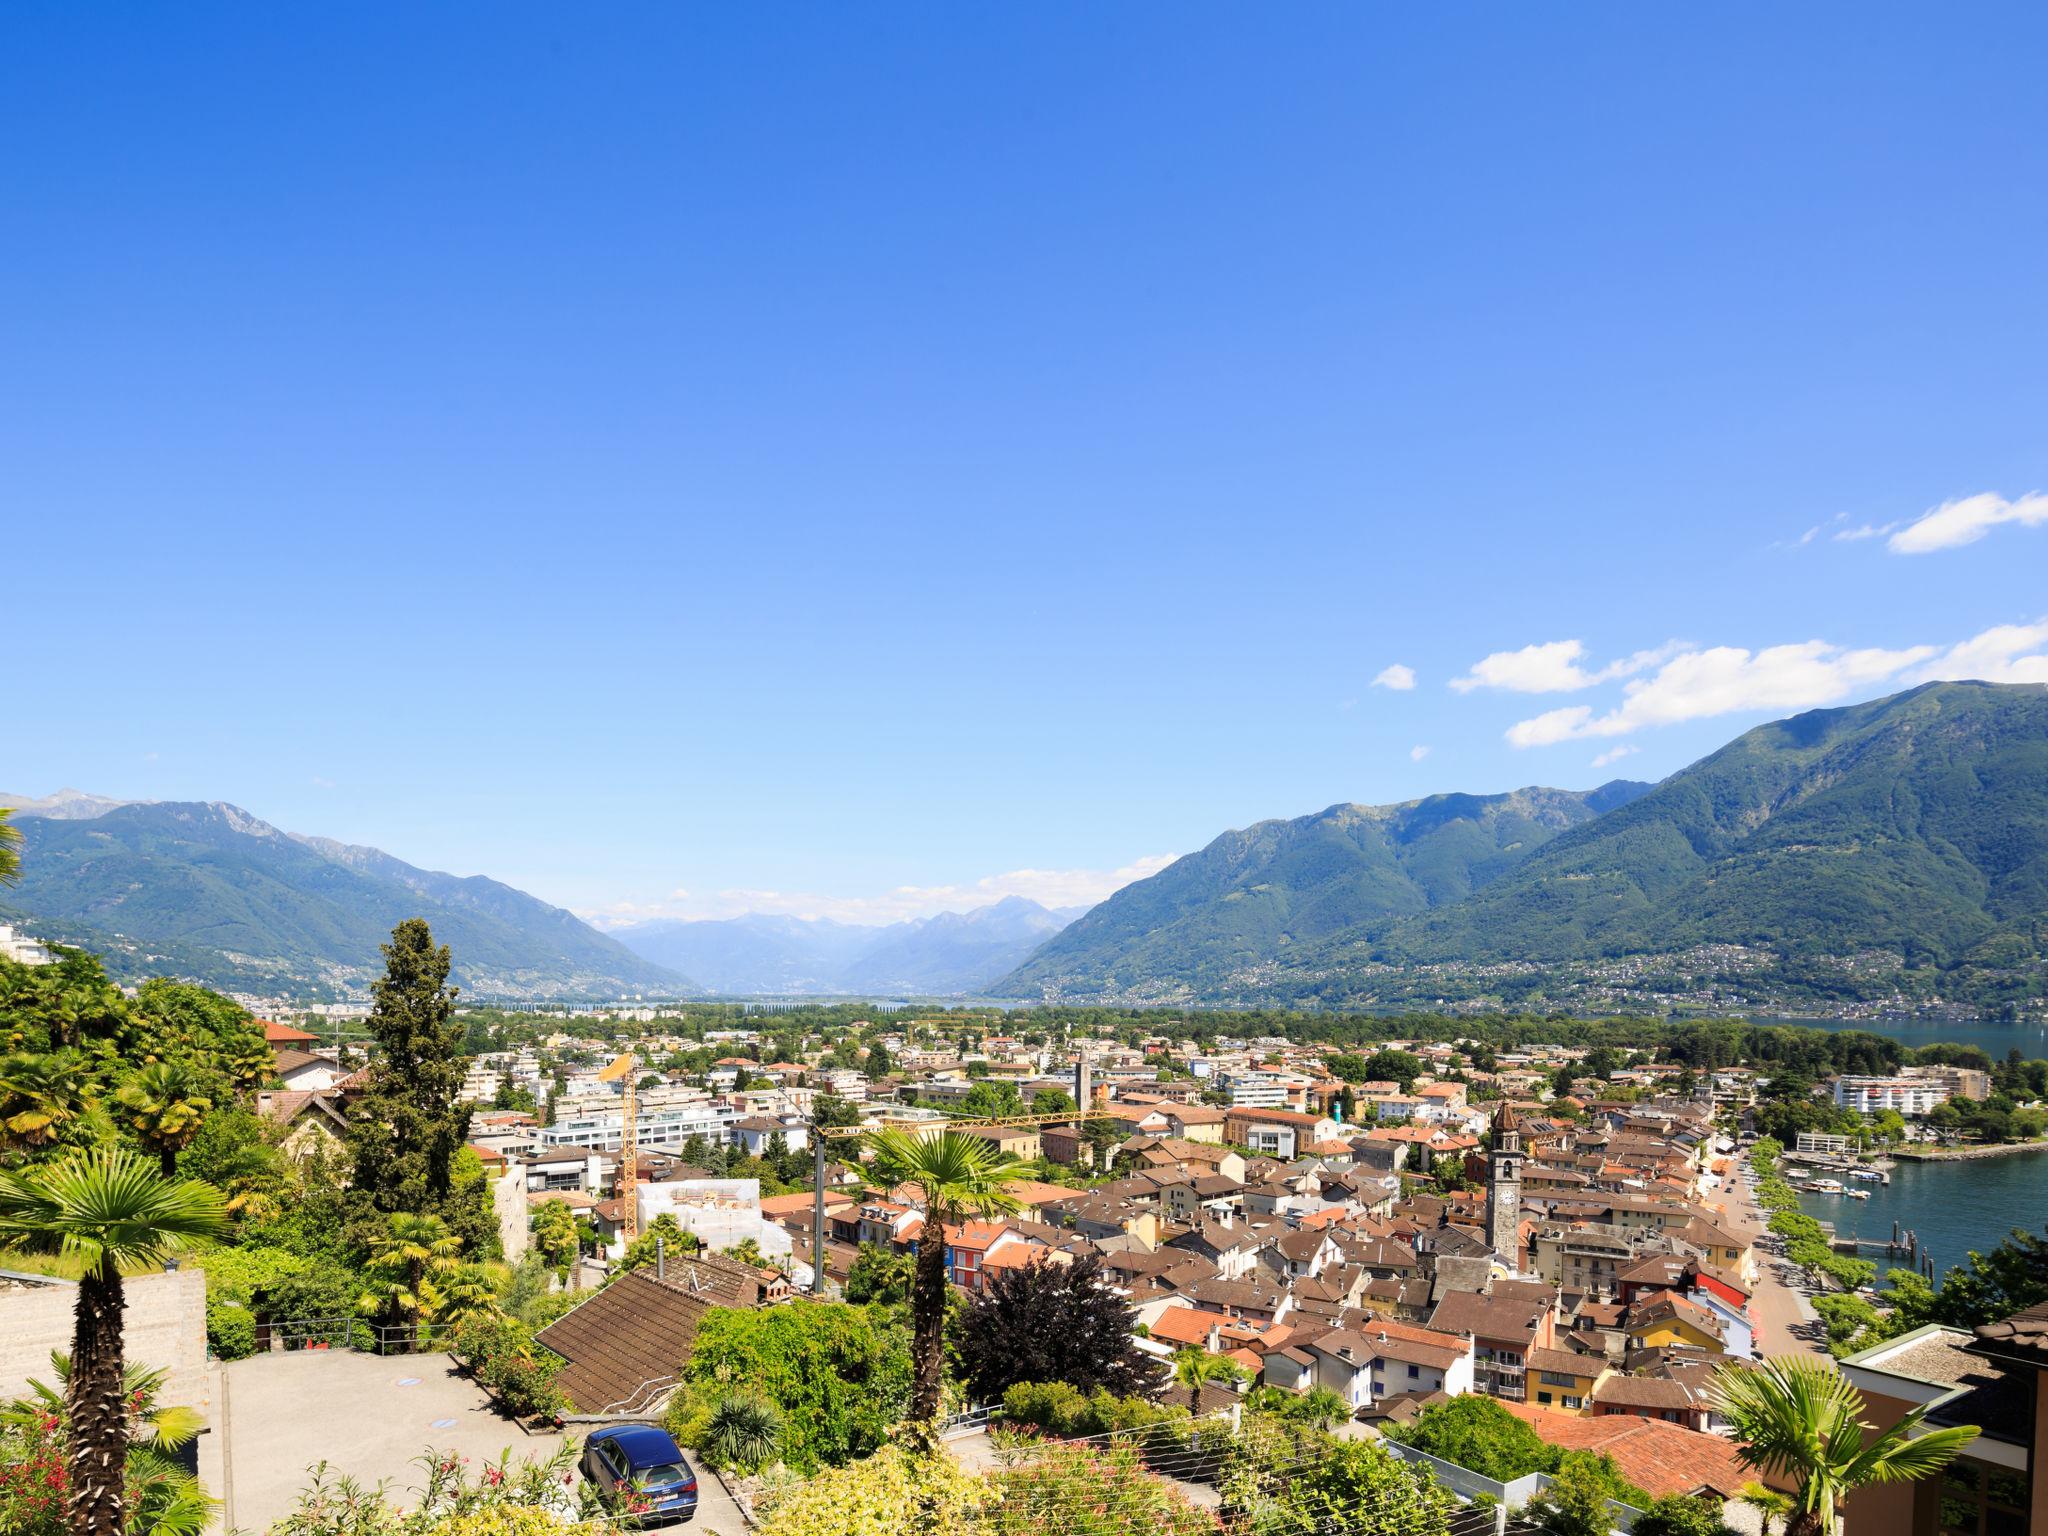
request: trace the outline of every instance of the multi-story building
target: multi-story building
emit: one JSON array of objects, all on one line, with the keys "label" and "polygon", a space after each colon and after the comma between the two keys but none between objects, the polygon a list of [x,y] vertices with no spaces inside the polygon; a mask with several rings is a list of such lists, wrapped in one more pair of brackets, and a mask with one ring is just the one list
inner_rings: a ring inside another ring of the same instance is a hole
[{"label": "multi-story building", "polygon": [[1834,1101],[1837,1107],[1868,1114],[1892,1110],[1904,1116],[1922,1116],[1950,1098],[1950,1090],[1946,1083],[1931,1078],[1893,1077],[1875,1077],[1844,1075],[1835,1080]]},{"label": "multi-story building", "polygon": [[[637,1113],[636,1146],[672,1152],[679,1150],[695,1136],[720,1146],[730,1141],[736,1114],[729,1106],[708,1102],[689,1109]],[[567,1118],[558,1118],[557,1123],[540,1131],[535,1139],[542,1148],[582,1147],[617,1152],[623,1147],[623,1108],[587,1112]]]},{"label": "multi-story building", "polygon": [[11,925],[0,924],[0,956],[25,966],[37,966],[48,964],[52,957],[48,948],[40,942],[24,934],[18,934]]}]

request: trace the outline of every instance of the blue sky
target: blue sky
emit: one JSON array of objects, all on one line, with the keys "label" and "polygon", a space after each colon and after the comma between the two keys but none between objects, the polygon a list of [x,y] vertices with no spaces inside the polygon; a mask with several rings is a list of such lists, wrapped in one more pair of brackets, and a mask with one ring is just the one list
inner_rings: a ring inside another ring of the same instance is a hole
[{"label": "blue sky", "polygon": [[0,629],[9,681],[0,789],[232,800],[283,826],[376,844],[420,864],[495,875],[592,914],[790,910],[877,918],[1025,893],[1079,901],[1230,826],[1347,801],[1665,775],[1759,720],[1940,675],[2048,677],[2048,342],[2048,110],[2038,83],[2048,24],[2040,8],[1298,7],[570,7],[497,3],[463,7],[12,7],[0,28]]}]

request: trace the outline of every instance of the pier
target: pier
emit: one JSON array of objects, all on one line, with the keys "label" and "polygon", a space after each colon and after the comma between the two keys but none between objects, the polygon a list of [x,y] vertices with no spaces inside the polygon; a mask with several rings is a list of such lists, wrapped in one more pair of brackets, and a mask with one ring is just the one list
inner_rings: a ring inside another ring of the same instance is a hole
[{"label": "pier", "polygon": [[1824,1223],[1830,1248],[1835,1252],[1855,1254],[1880,1253],[1889,1258],[1904,1258],[1912,1268],[1933,1279],[1933,1261],[1918,1240],[1917,1233],[1894,1222],[1889,1239],[1879,1238],[1844,1237],[1837,1234],[1830,1223]]}]

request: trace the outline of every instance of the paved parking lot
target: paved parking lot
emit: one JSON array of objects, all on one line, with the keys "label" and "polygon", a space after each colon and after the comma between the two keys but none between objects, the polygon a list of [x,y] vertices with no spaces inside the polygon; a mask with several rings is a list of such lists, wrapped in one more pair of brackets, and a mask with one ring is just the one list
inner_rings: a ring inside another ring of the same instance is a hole
[{"label": "paved parking lot", "polygon": [[[316,1462],[368,1484],[385,1482],[406,1504],[423,1479],[414,1459],[430,1448],[466,1455],[477,1465],[510,1449],[515,1458],[551,1456],[563,1441],[559,1434],[529,1435],[494,1409],[476,1384],[459,1374],[445,1354],[382,1357],[343,1351],[300,1351],[257,1356],[225,1366],[217,1404],[220,1427],[219,1491],[225,1502],[221,1528],[256,1533],[291,1511]],[[748,1527],[714,1475],[701,1471],[699,1517],[691,1529],[738,1536]]]}]

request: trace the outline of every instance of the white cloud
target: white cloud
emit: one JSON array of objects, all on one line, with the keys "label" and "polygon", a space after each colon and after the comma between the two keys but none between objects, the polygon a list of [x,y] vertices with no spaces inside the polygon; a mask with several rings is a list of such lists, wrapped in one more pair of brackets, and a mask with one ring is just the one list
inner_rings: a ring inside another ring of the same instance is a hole
[{"label": "white cloud", "polygon": [[1818,640],[1752,650],[1727,646],[1688,650],[1665,661],[1652,676],[1629,681],[1620,703],[1602,714],[1589,705],[1566,706],[1515,723],[1505,734],[1510,744],[1523,749],[1577,739],[1625,736],[1642,729],[1744,711],[1792,711],[1838,703],[1860,690],[1882,683],[1912,684],[1937,679],[1975,679],[1997,682],[2048,682],[2048,619],[2032,624],[1998,626],[1951,646],[1921,645],[1895,649],[1847,649]]},{"label": "white cloud", "polygon": [[1943,503],[1889,535],[1888,547],[1893,553],[1918,554],[1959,547],[1978,541],[1996,526],[2011,523],[2026,527],[2048,524],[2048,494],[2036,492],[2009,501],[1993,493],[1983,493]]},{"label": "white cloud", "polygon": [[1573,639],[1532,644],[1515,651],[1494,652],[1478,661],[1465,675],[1451,680],[1450,686],[1461,693],[1489,687],[1523,693],[1572,692],[1647,670],[1685,649],[1681,642],[1673,641],[1590,670],[1580,664],[1586,652],[1583,642]]},{"label": "white cloud", "polygon": [[1891,533],[1900,525],[1895,521],[1879,525],[1866,522],[1855,527],[1839,529],[1832,536],[1835,542],[1857,542],[1885,536]]},{"label": "white cloud", "polygon": [[1599,754],[1591,762],[1591,767],[1598,768],[1607,766],[1625,757],[1639,752],[1641,748],[1624,743]]},{"label": "white cloud", "polygon": [[1997,626],[1948,649],[1915,674],[1911,681],[1952,680],[1976,680],[2000,683],[2048,683],[2048,618],[2034,624]]},{"label": "white cloud", "polygon": [[1431,748],[1427,745],[1418,744],[1410,749],[1409,755],[1412,762],[1421,762],[1430,754]]},{"label": "white cloud", "polygon": [[687,890],[678,887],[668,898],[643,901],[622,900],[577,914],[603,929],[659,918],[706,920],[759,912],[859,924],[882,924],[949,911],[959,912],[990,905],[1010,895],[1021,896],[1051,908],[1094,905],[1124,886],[1157,873],[1179,857],[1175,854],[1143,856],[1118,869],[1015,870],[960,884],[903,886],[872,896],[835,896],[761,889],[727,888],[705,897],[692,898]]},{"label": "white cloud", "polygon": [[1416,687],[1416,674],[1413,669],[1403,664],[1395,663],[1384,668],[1373,678],[1371,686],[1387,688],[1396,691],[1410,691]]},{"label": "white cloud", "polygon": [[316,775],[311,778],[311,786],[322,789],[331,789],[335,787],[335,781],[321,776]]}]

